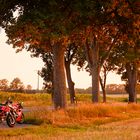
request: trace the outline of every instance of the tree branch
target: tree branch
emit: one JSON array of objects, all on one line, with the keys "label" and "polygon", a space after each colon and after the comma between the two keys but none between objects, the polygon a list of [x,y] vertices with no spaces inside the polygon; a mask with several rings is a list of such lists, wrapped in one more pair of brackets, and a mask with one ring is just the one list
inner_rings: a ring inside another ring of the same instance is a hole
[{"label": "tree branch", "polygon": [[119,37],[119,32],[117,32],[117,34],[115,36],[113,41],[110,46],[108,51],[107,52],[104,56],[105,57],[102,57],[101,61],[101,65],[103,65],[104,61],[108,58],[113,47],[117,41],[117,40]]}]

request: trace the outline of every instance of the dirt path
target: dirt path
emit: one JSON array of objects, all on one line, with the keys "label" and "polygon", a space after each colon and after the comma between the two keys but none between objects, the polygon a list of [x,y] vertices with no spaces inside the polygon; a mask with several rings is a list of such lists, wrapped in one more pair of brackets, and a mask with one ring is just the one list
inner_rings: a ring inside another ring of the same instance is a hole
[{"label": "dirt path", "polygon": [[140,127],[140,118],[136,118],[134,119],[128,120],[116,122],[111,123],[106,126],[115,126],[113,125],[118,126],[122,126],[134,128],[136,127]]},{"label": "dirt path", "polygon": [[125,120],[117,122],[113,122],[108,124],[106,124],[99,126],[99,129],[102,131],[98,132],[96,133],[99,133],[99,135],[102,135],[104,139],[102,140],[113,140],[111,139],[116,140],[140,140],[140,118],[136,118],[129,120]]},{"label": "dirt path", "polygon": [[[30,124],[19,124],[17,122],[13,128],[23,128],[33,126]],[[4,122],[0,123],[0,129],[12,129],[5,123],[7,122]]]},{"label": "dirt path", "polygon": [[[96,126],[92,128],[92,127],[87,129],[87,131],[85,132],[75,133],[72,137],[71,135],[63,138],[63,140],[140,140],[140,118],[138,119],[134,118],[136,119],[127,120],[116,122],[114,122],[102,125]],[[62,138],[62,136],[61,136],[57,138],[59,139],[58,140]]]}]

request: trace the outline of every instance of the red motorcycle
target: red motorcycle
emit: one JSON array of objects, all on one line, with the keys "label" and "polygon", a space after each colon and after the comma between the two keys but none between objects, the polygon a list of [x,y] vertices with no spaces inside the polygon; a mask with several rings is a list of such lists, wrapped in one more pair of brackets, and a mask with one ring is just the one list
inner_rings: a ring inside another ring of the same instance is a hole
[{"label": "red motorcycle", "polygon": [[16,122],[22,124],[24,121],[24,113],[22,112],[23,106],[22,104],[24,103],[16,103],[18,104],[13,104],[12,106],[14,111],[14,115],[16,119]]},{"label": "red motorcycle", "polygon": [[7,125],[10,127],[14,127],[16,121],[13,113],[13,107],[12,107],[10,102],[9,101],[4,104],[0,104],[0,122],[2,122],[6,121]]}]

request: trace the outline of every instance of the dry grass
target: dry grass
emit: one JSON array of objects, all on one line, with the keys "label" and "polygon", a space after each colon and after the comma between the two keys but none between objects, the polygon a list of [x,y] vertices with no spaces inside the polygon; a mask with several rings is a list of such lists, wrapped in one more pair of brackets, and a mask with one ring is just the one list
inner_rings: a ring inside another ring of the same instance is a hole
[{"label": "dry grass", "polygon": [[44,107],[43,110],[37,109],[36,111],[32,111],[26,114],[26,122],[28,123],[39,124],[43,123],[50,124],[55,126],[64,127],[68,127],[78,125],[89,125],[94,124],[98,125],[114,121],[127,119],[140,117],[140,105],[138,104],[131,104],[123,103],[109,104],[111,103],[105,104],[104,103],[98,104],[83,104],[85,103],[75,106],[67,108],[69,109],[63,110],[56,110],[58,111],[48,110],[48,109]]}]

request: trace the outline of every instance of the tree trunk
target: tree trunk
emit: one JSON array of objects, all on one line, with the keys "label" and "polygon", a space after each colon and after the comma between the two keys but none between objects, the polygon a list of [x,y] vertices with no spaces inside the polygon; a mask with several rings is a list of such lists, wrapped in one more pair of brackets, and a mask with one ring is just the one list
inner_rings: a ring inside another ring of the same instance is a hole
[{"label": "tree trunk", "polygon": [[92,102],[95,103],[99,102],[99,67],[97,63],[96,63],[93,68],[92,71]]},{"label": "tree trunk", "polygon": [[65,108],[66,106],[66,91],[67,93],[66,84],[65,74],[64,65],[64,53],[65,49],[63,48],[58,44],[59,45],[57,45],[53,47],[54,61],[54,65],[53,78],[54,90],[53,97],[54,105],[55,109],[61,108]]},{"label": "tree trunk", "polygon": [[65,66],[66,70],[67,80],[69,91],[71,104],[74,104],[75,102],[75,96],[74,83],[72,80],[71,75],[70,67],[70,63],[65,61]]},{"label": "tree trunk", "polygon": [[99,47],[97,43],[96,38],[94,38],[93,41],[92,40],[90,47],[88,41],[86,41],[85,50],[86,58],[88,62],[89,67],[91,72],[92,80],[92,102],[94,103],[98,103],[99,101],[99,76],[100,70],[99,55]]},{"label": "tree trunk", "polygon": [[92,60],[93,58],[92,63],[92,68],[91,72],[92,76],[92,102],[95,103],[99,102],[99,76],[100,72],[99,59],[99,46],[95,43],[92,47],[91,51],[92,49]]},{"label": "tree trunk", "polygon": [[129,102],[132,103],[136,102],[136,88],[137,74],[136,64],[132,63],[127,63],[126,65],[126,69],[128,80],[128,88],[129,98]]},{"label": "tree trunk", "polygon": [[103,95],[103,102],[106,103],[106,96],[105,83],[103,85],[103,82],[100,76],[100,84],[102,89]]}]

